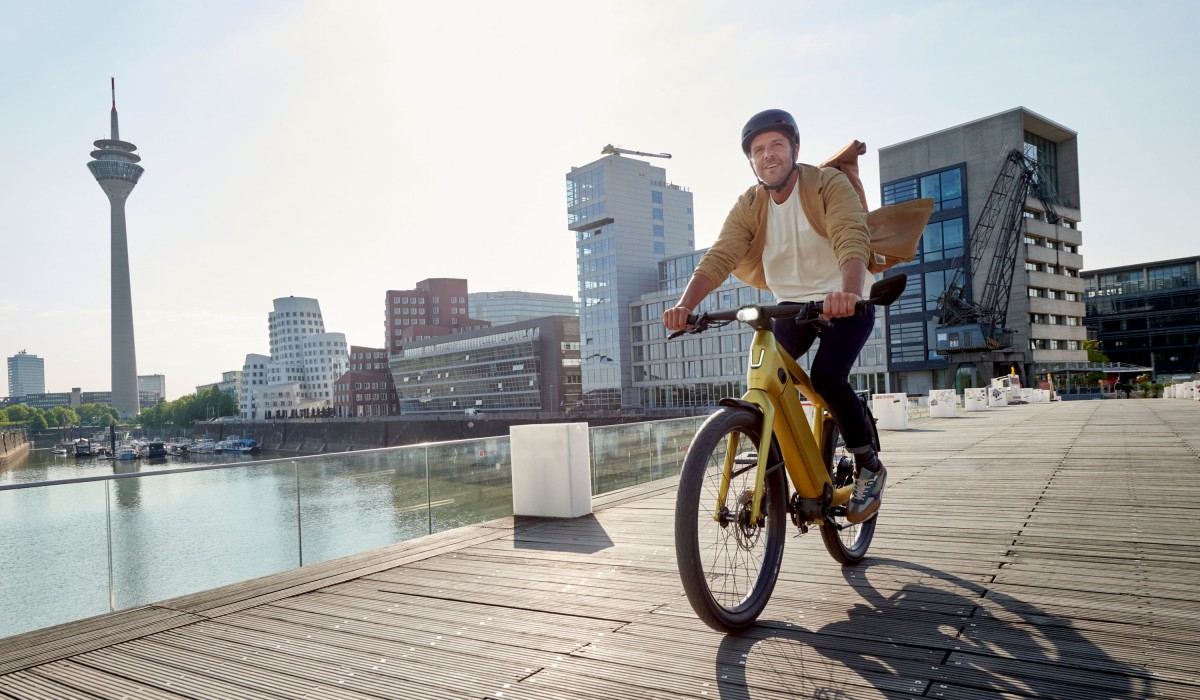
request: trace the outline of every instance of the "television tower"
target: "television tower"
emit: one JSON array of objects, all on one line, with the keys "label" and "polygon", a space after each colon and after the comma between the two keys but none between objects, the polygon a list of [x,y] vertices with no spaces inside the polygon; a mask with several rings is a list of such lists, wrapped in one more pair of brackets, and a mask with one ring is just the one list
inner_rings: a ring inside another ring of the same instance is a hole
[{"label": "television tower", "polygon": [[145,170],[137,164],[141,159],[133,143],[120,140],[115,102],[115,77],[112,82],[111,138],[95,141],[88,167],[109,199],[111,219],[111,379],[112,405],[124,417],[135,415],[139,410],[139,404],[125,211],[125,201]]}]

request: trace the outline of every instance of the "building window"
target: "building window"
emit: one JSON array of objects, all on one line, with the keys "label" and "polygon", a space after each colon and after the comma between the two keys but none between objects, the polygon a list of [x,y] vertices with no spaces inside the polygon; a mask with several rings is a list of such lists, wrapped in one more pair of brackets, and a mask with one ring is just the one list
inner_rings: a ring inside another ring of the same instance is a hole
[{"label": "building window", "polygon": [[956,167],[939,172],[920,177],[921,198],[932,198],[935,203],[935,211],[939,211],[963,207],[962,188],[962,176],[960,168]]}]

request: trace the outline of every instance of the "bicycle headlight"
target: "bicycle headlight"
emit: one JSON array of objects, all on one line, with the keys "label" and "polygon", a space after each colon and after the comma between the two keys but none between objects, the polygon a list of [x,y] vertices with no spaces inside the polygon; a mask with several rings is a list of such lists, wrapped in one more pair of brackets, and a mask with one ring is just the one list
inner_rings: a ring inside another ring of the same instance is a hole
[{"label": "bicycle headlight", "polygon": [[740,322],[747,323],[752,323],[758,320],[760,316],[760,309],[756,306],[748,306],[737,309],[736,317]]}]

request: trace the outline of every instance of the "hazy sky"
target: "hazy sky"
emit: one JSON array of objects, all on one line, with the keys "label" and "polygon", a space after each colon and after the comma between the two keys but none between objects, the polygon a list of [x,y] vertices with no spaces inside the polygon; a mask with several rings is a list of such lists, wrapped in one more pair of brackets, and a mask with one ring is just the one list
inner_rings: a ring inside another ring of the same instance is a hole
[{"label": "hazy sky", "polygon": [[872,207],[878,206],[877,148],[1023,105],[1079,133],[1083,254],[1088,269],[1199,254],[1197,187],[1198,52],[1194,39],[1200,2],[667,2],[414,2],[355,0],[332,2],[69,2],[0,0],[0,131],[5,139],[0,169],[0,355],[24,350],[45,358],[47,391],[110,389],[108,202],[86,167],[93,140],[109,135],[109,76],[115,76],[122,137],[136,144],[146,171],[127,205],[138,372],[165,374],[172,400],[241,366],[246,353],[268,351],[266,317],[274,298],[291,295],[318,298],[329,331],[344,332],[352,345],[383,346],[384,292],[430,277],[467,277],[472,292],[513,289],[575,295],[574,242],[566,226],[564,174],[599,157],[604,144],[670,154],[668,178],[694,192],[697,247],[709,246],[734,199],[753,180],[738,147],[738,131],[750,113],[773,106],[793,110],[802,128],[801,160],[816,163],[856,137],[869,145],[863,175]]}]

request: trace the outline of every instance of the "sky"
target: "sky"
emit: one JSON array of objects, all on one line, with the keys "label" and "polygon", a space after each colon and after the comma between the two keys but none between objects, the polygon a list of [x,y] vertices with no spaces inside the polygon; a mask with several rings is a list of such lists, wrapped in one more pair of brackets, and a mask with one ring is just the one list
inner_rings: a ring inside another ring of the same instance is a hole
[{"label": "sky", "polygon": [[871,207],[879,206],[878,148],[1022,106],[1078,132],[1084,267],[1088,269],[1198,255],[1196,178],[1199,51],[1193,38],[1200,10],[1196,2],[779,2],[696,0],[461,2],[246,0],[82,2],[0,0],[0,131],[5,141],[0,171],[0,354],[28,351],[45,359],[46,391],[109,390],[109,204],[86,167],[93,140],[109,137],[110,77],[115,77],[121,137],[136,144],[146,172],[126,204],[138,374],[165,374],[169,400],[241,367],[246,353],[268,353],[267,315],[275,298],[295,295],[319,299],[327,331],[345,333],[349,344],[383,347],[384,292],[435,277],[466,277],[471,292],[518,290],[576,296],[573,234],[566,229],[565,174],[600,157],[604,144],[674,156],[651,161],[694,195],[696,247],[710,246],[736,196],[754,181],[738,145],[740,127],[753,112],[775,107],[792,111],[801,126],[801,161],[819,162],[855,138],[868,144],[862,174]]}]

